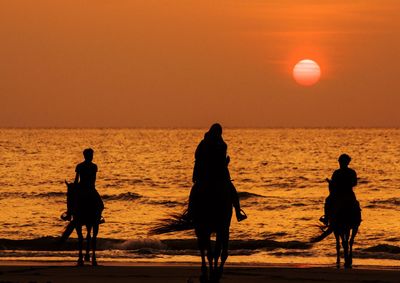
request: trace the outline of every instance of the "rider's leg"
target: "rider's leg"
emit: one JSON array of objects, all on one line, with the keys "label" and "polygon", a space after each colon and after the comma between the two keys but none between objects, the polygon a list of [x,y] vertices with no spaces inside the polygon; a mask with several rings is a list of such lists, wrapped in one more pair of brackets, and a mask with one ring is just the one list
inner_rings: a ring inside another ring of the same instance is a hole
[{"label": "rider's leg", "polygon": [[237,191],[235,187],[231,181],[229,181],[229,186],[232,198],[232,203],[235,209],[235,212],[237,220],[240,221],[244,220],[248,217],[244,214],[242,214],[241,209],[239,198]]}]

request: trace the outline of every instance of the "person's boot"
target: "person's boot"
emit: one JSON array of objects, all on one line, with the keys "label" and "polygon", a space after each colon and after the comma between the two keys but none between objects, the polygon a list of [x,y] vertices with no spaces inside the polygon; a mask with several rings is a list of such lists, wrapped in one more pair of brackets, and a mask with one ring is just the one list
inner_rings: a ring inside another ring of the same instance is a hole
[{"label": "person's boot", "polygon": [[236,210],[236,217],[238,222],[240,222],[246,219],[247,219],[247,215],[246,214],[242,209],[238,208]]},{"label": "person's boot", "polygon": [[329,224],[329,221],[327,217],[324,215],[325,216],[321,216],[319,220],[321,222],[326,226],[330,225]]}]

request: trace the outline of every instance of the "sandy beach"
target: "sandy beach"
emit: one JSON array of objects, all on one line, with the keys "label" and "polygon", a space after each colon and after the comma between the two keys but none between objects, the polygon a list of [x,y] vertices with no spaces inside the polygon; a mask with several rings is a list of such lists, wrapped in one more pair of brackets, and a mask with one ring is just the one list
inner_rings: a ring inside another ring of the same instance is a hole
[{"label": "sandy beach", "polygon": [[[83,282],[144,282],[148,283],[163,282],[173,283],[178,282],[199,282],[199,267],[192,265],[178,265],[174,264],[158,265],[147,264],[137,265],[126,265],[111,263],[105,263],[97,267],[86,266],[80,268],[72,266],[70,262],[58,263],[16,262],[0,262],[0,282],[72,282],[76,283]],[[237,266],[231,265],[226,268],[224,276],[221,282],[229,283],[244,282],[362,282],[400,282],[399,271],[394,268],[385,267],[361,266],[351,270],[338,270],[334,267],[318,266],[300,266],[296,265],[276,266]]]}]

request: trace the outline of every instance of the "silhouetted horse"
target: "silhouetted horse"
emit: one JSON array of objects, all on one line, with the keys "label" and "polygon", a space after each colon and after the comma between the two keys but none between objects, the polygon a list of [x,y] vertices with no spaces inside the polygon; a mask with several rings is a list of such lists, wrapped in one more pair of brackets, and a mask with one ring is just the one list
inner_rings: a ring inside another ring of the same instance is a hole
[{"label": "silhouetted horse", "polygon": [[[194,185],[192,199],[193,197],[192,205],[190,212],[186,211],[181,215],[173,215],[171,219],[166,219],[158,226],[150,231],[150,234],[160,234],[179,231],[194,229],[198,240],[198,245],[201,255],[202,264],[201,268],[202,274],[200,278],[201,282],[208,282],[208,278],[213,282],[218,282],[222,274],[225,263],[228,257],[229,232],[233,206],[232,202],[231,191],[229,187],[231,184],[225,182],[221,182],[216,184],[206,185],[196,188],[197,184]],[[214,249],[212,247],[211,237],[214,232],[216,239]],[[208,271],[206,260],[207,255],[210,272],[208,277]],[[218,264],[220,258],[220,266]]]},{"label": "silhouetted horse", "polygon": [[[78,184],[65,182],[67,186],[67,203],[68,209],[71,213],[72,217],[72,221],[67,227],[62,237],[66,239],[75,227],[78,237],[78,243],[79,255],[77,264],[81,266],[84,264],[82,251],[83,247],[83,241],[82,226],[85,225],[87,230],[86,241],[87,239],[86,253],[84,259],[86,261],[90,261],[90,245],[92,245],[92,265],[97,266],[96,255],[96,251],[97,237],[99,226],[101,219],[101,214],[104,207],[100,197],[96,190],[89,190],[80,188]],[[93,237],[90,235],[93,228]]]},{"label": "silhouetted horse", "polygon": [[357,234],[361,221],[361,210],[358,201],[350,198],[349,199],[343,198],[336,198],[332,204],[333,212],[327,228],[320,236],[311,239],[312,244],[313,243],[321,241],[333,232],[335,236],[336,240],[337,259],[336,264],[337,268],[340,268],[340,240],[341,240],[344,252],[345,268],[352,268],[352,249],[355,237]]}]

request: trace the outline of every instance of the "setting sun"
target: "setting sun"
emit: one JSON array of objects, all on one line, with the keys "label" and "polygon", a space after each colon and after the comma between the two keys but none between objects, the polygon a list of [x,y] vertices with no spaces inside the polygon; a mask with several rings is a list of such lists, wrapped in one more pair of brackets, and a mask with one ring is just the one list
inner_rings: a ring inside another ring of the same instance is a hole
[{"label": "setting sun", "polygon": [[319,80],[321,76],[321,71],[319,65],[314,61],[309,59],[305,59],[300,61],[294,66],[293,71],[293,76],[296,82],[301,85],[306,86],[311,86],[317,83]]}]

